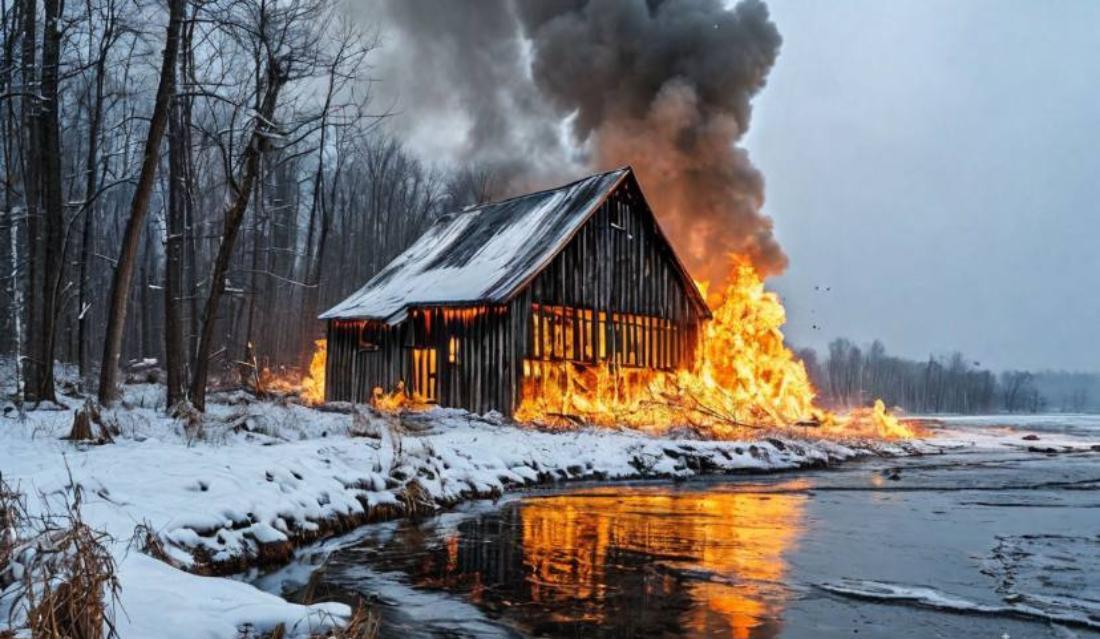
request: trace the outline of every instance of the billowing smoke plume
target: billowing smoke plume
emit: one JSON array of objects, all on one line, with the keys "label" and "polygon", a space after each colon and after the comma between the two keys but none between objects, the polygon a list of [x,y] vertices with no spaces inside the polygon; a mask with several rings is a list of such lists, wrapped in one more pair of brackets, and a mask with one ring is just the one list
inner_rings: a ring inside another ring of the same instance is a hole
[{"label": "billowing smoke plume", "polygon": [[[787,261],[773,235],[771,220],[762,214],[765,184],[744,150],[736,146],[749,127],[752,97],[761,89],[779,51],[781,39],[762,1],[746,0],[729,9],[719,0],[497,0],[490,2],[441,2],[390,0],[384,9],[405,40],[396,55],[413,50],[400,69],[401,109],[414,109],[409,120],[425,117],[424,109],[458,109],[426,129],[422,120],[413,135],[434,131],[434,141],[447,143],[447,122],[462,132],[454,138],[454,159],[474,161],[503,172],[513,189],[527,188],[586,170],[633,165],[663,227],[697,279],[723,280],[729,253],[745,254],[764,275],[781,272]],[[563,118],[571,135],[561,136]]]},{"label": "billowing smoke plume", "polygon": [[519,24],[512,0],[375,0],[370,3],[351,2],[352,7],[362,10],[365,20],[381,21],[381,60],[375,73],[376,102],[395,111],[388,123],[402,139],[426,158],[445,161],[457,168],[492,174],[495,198],[551,185],[584,173],[586,165],[570,158],[561,117],[530,77],[530,49]]}]

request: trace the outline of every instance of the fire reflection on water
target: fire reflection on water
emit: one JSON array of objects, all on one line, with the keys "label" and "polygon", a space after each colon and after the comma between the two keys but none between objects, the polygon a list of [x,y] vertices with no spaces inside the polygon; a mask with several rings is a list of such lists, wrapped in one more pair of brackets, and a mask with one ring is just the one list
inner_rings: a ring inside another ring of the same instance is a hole
[{"label": "fire reflection on water", "polygon": [[786,557],[800,539],[805,499],[800,481],[782,483],[777,491],[698,490],[666,487],[616,487],[558,496],[532,497],[492,515],[465,522],[443,538],[430,541],[410,531],[400,542],[405,554],[413,537],[421,542],[419,551],[409,553],[402,565],[417,586],[460,592],[494,616],[504,616],[538,636],[634,636],[719,637],[766,639],[778,636],[789,591],[784,584],[787,568]]}]

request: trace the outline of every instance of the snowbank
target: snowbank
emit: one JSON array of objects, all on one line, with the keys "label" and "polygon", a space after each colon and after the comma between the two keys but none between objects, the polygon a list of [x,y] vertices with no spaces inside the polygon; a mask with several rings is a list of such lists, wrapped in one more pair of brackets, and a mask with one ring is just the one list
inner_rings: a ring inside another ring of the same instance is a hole
[{"label": "snowbank", "polygon": [[[104,413],[122,432],[113,445],[78,445],[60,439],[71,427],[73,411],[35,411],[22,420],[10,409],[0,419],[0,474],[36,501],[58,499],[71,479],[84,490],[83,515],[89,524],[112,535],[122,590],[117,622],[122,637],[232,637],[265,632],[284,622],[294,636],[305,636],[350,613],[344,604],[294,605],[239,581],[201,575],[228,574],[252,565],[285,561],[296,546],[372,521],[500,493],[511,488],[570,479],[662,477],[686,477],[702,473],[763,472],[822,465],[869,453],[903,454],[915,451],[914,444],[867,446],[773,438],[741,442],[711,442],[688,439],[655,439],[630,431],[582,430],[565,433],[540,432],[460,411],[440,409],[398,418],[360,408],[348,413],[324,412],[300,406],[250,402],[243,396],[224,396],[212,404],[201,434],[164,415],[157,405],[162,388],[134,385],[127,390],[126,407]],[[133,550],[130,542],[139,523],[152,528],[165,548],[165,562]]]}]

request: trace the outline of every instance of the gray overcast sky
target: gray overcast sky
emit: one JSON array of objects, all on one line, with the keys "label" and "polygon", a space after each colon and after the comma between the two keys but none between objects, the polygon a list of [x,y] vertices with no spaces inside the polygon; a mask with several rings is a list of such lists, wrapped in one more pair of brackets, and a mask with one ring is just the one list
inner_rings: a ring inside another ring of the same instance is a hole
[{"label": "gray overcast sky", "polygon": [[779,239],[790,258],[789,270],[770,284],[783,295],[789,313],[788,338],[796,344],[823,347],[832,337],[847,336],[861,343],[879,337],[891,352],[917,357],[960,349],[986,367],[1100,369],[1100,2],[918,1],[907,2],[767,0],[784,41],[779,60],[755,106],[754,119],[745,143],[767,180],[767,213],[774,218]]},{"label": "gray overcast sky", "polygon": [[[833,337],[844,336],[863,344],[880,337],[890,352],[918,358],[959,349],[984,366],[994,368],[1100,370],[1100,36],[1100,0],[765,0],[784,42],[765,89],[755,97],[753,119],[744,143],[766,180],[765,212],[774,219],[777,238],[790,259],[787,272],[769,283],[784,296],[789,318],[787,334],[793,344],[823,348]],[[568,162],[541,144],[545,109],[529,109],[535,89],[511,38],[518,34],[497,4],[479,0],[477,12],[462,4],[408,4],[408,0],[361,2],[366,15],[380,20],[386,37],[376,74],[385,80],[374,87],[402,110],[389,124],[423,157],[466,162],[476,153],[540,159],[554,168]],[[489,140],[469,139],[471,132],[492,133]],[[485,125],[471,128],[475,112]]]}]

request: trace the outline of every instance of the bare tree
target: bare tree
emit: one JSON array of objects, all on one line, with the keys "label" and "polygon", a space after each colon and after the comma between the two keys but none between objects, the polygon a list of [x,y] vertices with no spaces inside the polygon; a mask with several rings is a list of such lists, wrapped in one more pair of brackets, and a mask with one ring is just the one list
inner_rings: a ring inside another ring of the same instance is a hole
[{"label": "bare tree", "polygon": [[841,408],[868,404],[875,399],[881,398],[889,405],[902,407],[910,411],[968,413],[993,411],[997,392],[996,379],[992,372],[983,369],[957,352],[945,357],[931,357],[922,362],[889,355],[881,342],[875,341],[864,351],[845,338],[830,342],[828,356],[823,365],[818,363],[816,354],[811,348],[798,351],[825,404]]},{"label": "bare tree", "polygon": [[41,144],[39,174],[45,225],[44,285],[42,311],[42,324],[34,328],[42,333],[38,340],[41,348],[35,353],[37,374],[32,391],[36,400],[56,401],[54,381],[54,348],[56,337],[59,289],[63,280],[64,262],[63,248],[64,218],[62,184],[59,78],[62,31],[60,22],[62,5],[61,0],[44,0],[44,15],[39,99],[42,103],[36,114],[38,139]]},{"label": "bare tree", "polygon": [[1032,396],[1033,387],[1031,386],[1033,375],[1029,371],[1011,370],[1002,373],[1001,381],[1004,410],[1008,412],[1018,412],[1026,409],[1029,404],[1034,403]]},{"label": "bare tree", "polygon": [[[169,125],[169,157],[165,257],[166,264],[164,290],[164,332],[167,406],[172,407],[184,398],[186,386],[185,367],[186,360],[184,346],[181,298],[184,290],[183,265],[187,215],[191,197],[190,187],[191,97],[184,95],[173,99]],[[190,18],[182,29],[182,52],[179,56],[179,79],[189,78],[194,20]]]},{"label": "bare tree", "polygon": [[215,320],[225,287],[229,263],[244,214],[249,203],[262,155],[269,148],[271,136],[278,135],[273,124],[279,95],[288,78],[288,71],[279,60],[269,56],[267,63],[267,77],[261,107],[255,118],[254,131],[242,157],[242,170],[234,185],[235,196],[225,213],[225,227],[210,278],[210,289],[202,315],[202,330],[196,356],[196,363],[191,385],[191,401],[197,409],[204,410],[209,359],[214,339]]},{"label": "bare tree", "polygon": [[40,150],[37,126],[35,120],[38,79],[37,62],[37,0],[23,0],[22,7],[21,85],[22,106],[21,111],[22,129],[24,137],[21,149],[21,158],[23,197],[27,223],[27,258],[28,262],[26,306],[27,310],[27,342],[28,352],[24,393],[26,399],[35,399],[45,370],[41,357],[44,349],[43,332],[37,328],[41,326],[41,301],[43,285],[43,270],[41,244],[39,161]]},{"label": "bare tree", "polygon": [[[467,179],[470,189],[412,156],[397,141],[374,129],[382,114],[369,112],[368,55],[377,42],[374,34],[342,16],[341,0],[207,0],[183,5],[181,25],[172,18],[179,5],[105,0],[0,0],[0,234],[0,351],[13,354],[29,400],[54,397],[53,360],[77,363],[82,381],[99,371],[98,389],[107,403],[116,387],[120,360],[164,356],[171,406],[214,375],[232,383],[239,354],[247,349],[250,368],[302,365],[319,331],[317,312],[364,281],[409,244],[446,207],[487,188],[490,178]],[[167,13],[169,38],[140,28],[162,12]],[[145,72],[144,51],[162,43],[159,70]],[[168,152],[161,155],[158,141],[167,135]],[[92,347],[102,339],[104,358]]]},{"label": "bare tree", "polygon": [[[102,7],[102,30],[97,45],[90,44],[95,41],[89,37],[89,47],[96,46],[90,57],[94,54],[92,88],[88,106],[90,112],[87,136],[87,151],[84,168],[85,176],[84,195],[80,213],[83,217],[78,289],[78,327],[77,356],[81,382],[89,376],[89,362],[88,343],[90,316],[90,274],[94,251],[95,215],[95,202],[100,184],[100,141],[106,95],[107,66],[112,47],[117,41],[119,34],[116,0],[108,0]],[[86,1],[87,16],[90,22],[94,13],[90,0]]]},{"label": "bare tree", "polygon": [[175,70],[184,10],[184,0],[169,0],[169,17],[161,70],[154,108],[145,145],[141,171],[133,197],[122,246],[112,282],[106,335],[100,373],[99,400],[103,403],[111,403],[117,395],[117,373],[127,312],[127,299],[129,295],[138,248],[153,189],[159,156],[160,143],[166,129],[172,95],[175,85]]}]

